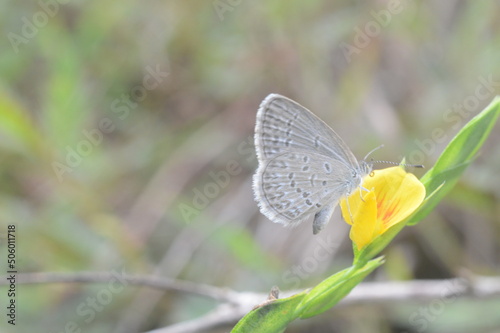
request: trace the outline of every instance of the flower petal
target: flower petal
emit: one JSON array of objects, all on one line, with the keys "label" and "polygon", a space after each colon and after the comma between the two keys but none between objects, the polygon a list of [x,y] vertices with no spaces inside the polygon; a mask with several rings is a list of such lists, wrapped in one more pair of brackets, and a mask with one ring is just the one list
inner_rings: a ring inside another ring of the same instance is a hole
[{"label": "flower petal", "polygon": [[382,221],[380,234],[395,224],[403,220],[419,207],[425,197],[425,187],[412,173],[406,173],[401,167],[393,167],[374,171],[373,177],[367,177],[363,185],[368,188],[373,188],[376,196],[377,204],[377,220]]},{"label": "flower petal", "polygon": [[375,171],[363,179],[362,187],[366,190],[355,191],[347,198],[340,202],[342,214],[347,223],[352,225],[350,237],[359,250],[363,248],[377,237],[381,235],[391,227],[402,221],[416,210],[425,198],[425,188],[421,182],[412,174],[406,172],[399,166]]},{"label": "flower petal", "polygon": [[[359,214],[367,215],[363,212],[364,208],[364,202],[361,196],[367,193],[360,188],[353,193],[347,198],[345,198],[340,201],[340,205],[343,217],[345,221],[349,224],[353,225],[353,220],[355,221],[359,220]],[[368,216],[371,218],[376,218],[376,210],[372,216]]]},{"label": "flower petal", "polygon": [[[360,202],[362,202],[362,209],[358,209],[353,217],[355,221],[351,228],[350,235],[351,240],[355,243],[359,250],[369,243],[377,234],[377,230],[381,228],[376,218],[377,214],[377,205],[375,193],[376,192],[370,191],[363,196],[363,201],[358,197]],[[351,202],[351,198],[349,198],[349,202]]]}]

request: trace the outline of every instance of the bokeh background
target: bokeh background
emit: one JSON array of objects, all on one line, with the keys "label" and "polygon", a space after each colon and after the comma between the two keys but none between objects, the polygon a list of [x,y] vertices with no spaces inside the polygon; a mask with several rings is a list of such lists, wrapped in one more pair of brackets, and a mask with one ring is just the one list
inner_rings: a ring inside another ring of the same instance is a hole
[{"label": "bokeh background", "polygon": [[[379,160],[399,161],[403,158],[430,167],[456,132],[500,92],[500,3],[493,1],[297,1],[194,0],[172,1],[44,1],[34,2],[3,1],[0,5],[1,46],[0,63],[0,235],[5,236],[8,224],[17,224],[18,269],[23,272],[125,271],[130,274],[154,274],[244,291],[266,292],[275,284],[283,290],[309,287],[350,264],[352,257],[347,227],[338,214],[318,237],[312,235],[310,223],[290,230],[270,222],[259,213],[251,191],[251,176],[257,165],[253,144],[253,130],[258,103],[269,93],[281,93],[308,107],[336,130],[359,158],[380,144],[386,145],[372,156]],[[367,280],[445,279],[456,276],[461,269],[485,276],[498,276],[500,259],[500,177],[499,126],[496,126],[475,162],[435,212],[417,226],[406,228],[385,251],[387,263]],[[64,332],[67,321],[74,321],[82,332],[141,332],[195,318],[213,309],[218,303],[189,295],[127,286],[90,318],[77,313],[78,307],[103,289],[103,285],[81,284],[18,286],[18,331]],[[320,316],[294,323],[286,332],[500,332],[500,299],[477,301],[457,301],[447,304],[423,324],[409,319],[421,308],[433,305],[413,302],[333,309]],[[2,276],[6,270],[6,244],[3,236],[0,247]],[[7,323],[2,309],[1,332],[16,331]],[[413,169],[420,177],[426,170]],[[1,286],[2,300],[7,290]]]}]

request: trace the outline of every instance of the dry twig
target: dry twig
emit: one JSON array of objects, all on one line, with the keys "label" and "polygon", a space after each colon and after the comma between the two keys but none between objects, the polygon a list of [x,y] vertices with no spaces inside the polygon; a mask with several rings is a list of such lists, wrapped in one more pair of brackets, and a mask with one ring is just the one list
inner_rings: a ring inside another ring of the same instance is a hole
[{"label": "dry twig", "polygon": [[[80,272],[76,273],[23,273],[16,276],[17,284],[79,283],[108,283],[117,277],[131,285],[148,287],[161,290],[166,290],[189,293],[213,299],[223,303],[209,313],[199,318],[150,331],[147,333],[181,333],[202,332],[218,327],[232,325],[253,308],[268,297],[268,293],[239,292],[224,288],[156,276],[140,275],[131,275],[103,272]],[[403,282],[371,282],[361,283],[346,297],[336,307],[360,304],[407,303],[411,301],[428,302],[438,299],[449,299],[463,297],[482,299],[500,296],[500,277],[482,277],[469,275],[468,278],[458,278],[442,280],[419,280]],[[281,292],[281,297],[287,297],[298,292],[298,291]],[[0,277],[0,285],[6,285],[10,282],[4,277]]]}]

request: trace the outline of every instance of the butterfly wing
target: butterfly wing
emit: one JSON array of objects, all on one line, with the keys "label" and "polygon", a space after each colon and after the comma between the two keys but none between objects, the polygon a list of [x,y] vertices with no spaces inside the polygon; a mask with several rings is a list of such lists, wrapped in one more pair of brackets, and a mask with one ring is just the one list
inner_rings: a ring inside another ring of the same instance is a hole
[{"label": "butterfly wing", "polygon": [[314,233],[319,232],[328,221],[340,198],[345,194],[347,185],[345,181],[346,177],[351,177],[351,173],[342,163],[311,151],[297,150],[289,152],[278,155],[263,163],[254,177],[254,189],[257,201],[263,214],[274,222],[290,226],[297,225],[315,215]]},{"label": "butterfly wing", "polygon": [[352,170],[358,167],[357,160],[339,136],[322,121],[308,110],[288,98],[271,93],[262,103],[257,115],[255,143],[260,166],[254,176],[254,193],[262,213],[274,222],[290,226],[294,226],[314,216],[313,229],[314,233],[318,233],[329,220],[340,198],[352,188]]},{"label": "butterfly wing", "polygon": [[299,104],[283,96],[276,94],[270,94],[262,102],[257,113],[257,119],[255,131],[255,143],[257,154],[259,161],[269,159],[274,155],[298,149],[311,150],[346,164],[347,167],[357,167],[358,163],[355,157],[344,142],[329,126],[307,109]]}]

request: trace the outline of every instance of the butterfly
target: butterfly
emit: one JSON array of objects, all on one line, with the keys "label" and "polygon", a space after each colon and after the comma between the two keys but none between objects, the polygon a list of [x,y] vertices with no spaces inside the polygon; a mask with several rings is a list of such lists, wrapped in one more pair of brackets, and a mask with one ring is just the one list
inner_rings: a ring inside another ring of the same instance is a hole
[{"label": "butterfly", "polygon": [[273,222],[293,227],[307,220],[313,219],[313,234],[319,233],[329,221],[336,207],[341,199],[350,195],[356,188],[361,187],[362,179],[371,172],[372,165],[363,160],[359,162],[338,134],[309,110],[289,98],[276,94],[270,94],[261,103],[257,113],[255,132],[255,145],[259,165],[253,178],[254,196],[262,214]]}]

